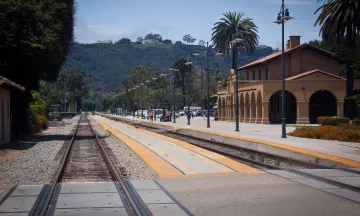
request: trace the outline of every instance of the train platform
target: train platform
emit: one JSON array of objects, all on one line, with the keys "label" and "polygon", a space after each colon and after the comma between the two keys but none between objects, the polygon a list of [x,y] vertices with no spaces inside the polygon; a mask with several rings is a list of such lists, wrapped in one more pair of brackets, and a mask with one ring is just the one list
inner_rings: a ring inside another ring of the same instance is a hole
[{"label": "train platform", "polygon": [[208,175],[242,173],[247,173],[252,174],[261,173],[261,171],[218,154],[192,145],[183,141],[178,140],[132,126],[125,124],[103,117],[97,115],[93,117],[96,121],[120,140],[126,144],[136,153],[161,177],[178,177],[192,175]]},{"label": "train platform", "polygon": [[[263,148],[271,147],[273,148],[295,153],[295,154],[289,156],[294,157],[300,154],[310,156],[305,160],[316,159],[322,159],[332,161],[352,167],[360,168],[360,143],[353,143],[338,141],[312,139],[289,136],[286,138],[280,138],[281,129],[281,125],[267,125],[244,123],[240,123],[240,132],[234,132],[235,122],[229,122],[211,121],[211,128],[206,128],[206,119],[199,117],[191,118],[191,125],[187,125],[187,120],[185,116],[177,119],[175,124],[171,122],[153,122],[146,120],[130,117],[123,117],[111,115],[106,115],[106,116],[132,122],[150,125],[152,124],[165,129],[170,129],[179,131],[196,136],[208,136],[212,139],[216,137],[221,142],[246,142],[248,147],[250,143],[257,144],[256,148]],[[293,126],[287,126],[287,133],[292,131],[296,128]],[[271,151],[271,148],[267,149],[267,151]]]}]

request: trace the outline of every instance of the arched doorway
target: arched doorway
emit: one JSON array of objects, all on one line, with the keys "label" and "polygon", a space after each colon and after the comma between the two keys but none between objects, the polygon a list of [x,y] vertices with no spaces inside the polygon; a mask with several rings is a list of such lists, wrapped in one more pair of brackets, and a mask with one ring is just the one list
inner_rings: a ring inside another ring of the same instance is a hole
[{"label": "arched doorway", "polygon": [[241,123],[242,122],[244,121],[244,108],[245,110],[244,101],[244,97],[242,93],[240,95],[240,113],[239,117]]},{"label": "arched doorway", "polygon": [[254,123],[256,119],[256,100],[255,93],[253,92],[251,93],[250,106],[250,123]]},{"label": "arched doorway", "polygon": [[244,122],[249,122],[250,118],[250,100],[249,93],[245,93],[245,101],[244,108],[245,106],[244,118]]},{"label": "arched doorway", "polygon": [[317,118],[320,116],[336,116],[337,114],[337,108],[336,99],[334,95],[329,91],[325,90],[319,90],[312,94],[309,101],[309,119],[311,124],[316,124],[317,122]]},{"label": "arched doorway", "polygon": [[259,123],[261,122],[262,118],[262,96],[260,91],[258,91],[257,96],[256,110],[257,114],[256,118],[257,118],[256,122]]},{"label": "arched doorway", "polygon": [[[277,124],[281,123],[282,113],[282,98],[281,91],[276,91],[278,92],[273,93],[269,101],[269,120],[271,124]],[[285,105],[286,109],[286,123],[289,124],[294,124],[296,123],[297,115],[296,99],[293,94],[287,91],[285,91],[285,95],[286,103]]]}]

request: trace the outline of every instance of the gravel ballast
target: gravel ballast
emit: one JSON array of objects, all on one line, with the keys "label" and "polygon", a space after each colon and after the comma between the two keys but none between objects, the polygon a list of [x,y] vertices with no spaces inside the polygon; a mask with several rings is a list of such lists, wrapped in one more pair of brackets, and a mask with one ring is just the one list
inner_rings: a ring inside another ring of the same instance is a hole
[{"label": "gravel ballast", "polygon": [[0,165],[0,189],[6,189],[14,185],[18,185],[23,184],[30,185],[45,184],[50,182],[53,175],[58,166],[61,157],[56,157],[63,144],[71,138],[70,136],[80,117],[76,116],[71,119],[65,119],[65,127],[52,127],[49,133],[39,133],[30,138],[32,142],[36,142],[36,144],[23,152],[20,156],[12,160],[7,161]]},{"label": "gravel ballast", "polygon": [[118,170],[118,171],[122,173],[124,178],[129,179],[151,179],[157,177],[156,173],[152,169],[134,152],[125,144],[115,137],[104,130],[102,126],[96,123],[93,119],[89,118],[90,121],[93,128],[98,134],[101,139],[105,141],[108,146],[112,152],[112,156],[115,157],[114,162]]}]

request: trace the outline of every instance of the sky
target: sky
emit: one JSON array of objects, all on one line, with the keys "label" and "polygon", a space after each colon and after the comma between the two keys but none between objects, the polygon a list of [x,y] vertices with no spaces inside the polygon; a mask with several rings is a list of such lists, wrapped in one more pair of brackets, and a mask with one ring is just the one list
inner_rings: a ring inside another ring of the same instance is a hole
[{"label": "sky", "polygon": [[[198,40],[193,44],[195,44],[200,40],[211,42],[212,29],[215,23],[220,20],[225,12],[238,12],[245,13],[247,17],[252,18],[254,22],[258,27],[259,40],[259,44],[266,45],[276,48],[281,48],[281,25],[272,23],[276,18],[281,6],[281,0],[171,0],[77,0],[77,9],[75,31],[75,41],[82,43],[93,43],[97,40],[106,40],[110,39],[116,41],[124,37],[128,38],[135,41],[139,35],[143,37],[150,32],[162,35],[163,39],[169,39],[174,42],[182,39],[184,35],[189,34]],[[319,27],[314,25],[317,15],[314,15],[315,10],[320,6],[316,0],[285,0],[285,6],[290,10],[290,16],[296,18],[285,23],[285,43],[289,35],[300,35],[302,43],[315,39],[319,39]]]}]

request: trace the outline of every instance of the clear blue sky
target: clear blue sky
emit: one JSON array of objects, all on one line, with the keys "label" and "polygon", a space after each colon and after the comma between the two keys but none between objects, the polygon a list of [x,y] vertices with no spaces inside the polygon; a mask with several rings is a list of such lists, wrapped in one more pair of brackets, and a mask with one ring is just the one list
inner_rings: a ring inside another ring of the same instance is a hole
[{"label": "clear blue sky", "polygon": [[[258,27],[260,44],[264,44],[276,48],[281,46],[281,26],[272,23],[276,18],[281,6],[281,0],[172,0],[77,0],[78,4],[78,11],[76,17],[75,40],[82,43],[92,43],[98,40],[110,39],[115,41],[125,37],[135,40],[139,36],[144,36],[148,33],[152,32],[161,34],[164,39],[170,39],[174,42],[181,39],[186,34],[190,34],[198,40],[202,39],[210,42],[213,24],[219,20],[224,12],[242,12],[252,19]],[[290,35],[302,35],[301,41],[306,42],[313,39],[319,39],[319,27],[313,27],[317,16],[313,13],[319,6],[316,0],[285,0],[285,3],[294,19],[285,24],[285,40]]]}]

